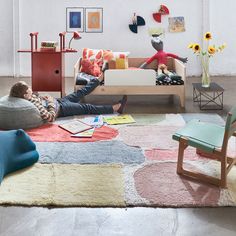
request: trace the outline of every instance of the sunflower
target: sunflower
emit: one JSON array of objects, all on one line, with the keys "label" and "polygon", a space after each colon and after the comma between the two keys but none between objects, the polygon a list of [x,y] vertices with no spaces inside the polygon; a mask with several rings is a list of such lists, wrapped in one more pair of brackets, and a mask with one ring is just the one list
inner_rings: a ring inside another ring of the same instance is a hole
[{"label": "sunflower", "polygon": [[216,48],[212,46],[208,46],[208,53],[212,55],[216,53]]},{"label": "sunflower", "polygon": [[201,49],[200,45],[198,44],[194,44],[193,47],[192,47],[195,53],[199,53]]},{"label": "sunflower", "polygon": [[225,49],[226,45],[226,43],[225,43],[221,46],[222,50]]},{"label": "sunflower", "polygon": [[194,44],[192,43],[191,42],[188,46],[189,49],[193,49]]},{"label": "sunflower", "polygon": [[220,51],[220,52],[225,49],[226,45],[226,43],[222,44],[222,45],[218,47],[218,51]]},{"label": "sunflower", "polygon": [[206,40],[208,40],[212,39],[212,34],[210,32],[206,32],[204,36],[205,41]]}]

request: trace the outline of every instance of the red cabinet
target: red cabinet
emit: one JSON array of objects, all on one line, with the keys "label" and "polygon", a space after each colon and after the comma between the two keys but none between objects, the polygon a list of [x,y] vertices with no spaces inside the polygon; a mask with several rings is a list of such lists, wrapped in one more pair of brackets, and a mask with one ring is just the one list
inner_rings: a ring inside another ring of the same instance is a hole
[{"label": "red cabinet", "polygon": [[33,91],[61,91],[62,95],[64,95],[65,91],[64,65],[64,54],[59,51],[52,52],[36,51],[32,53],[32,87]]},{"label": "red cabinet", "polygon": [[65,60],[64,54],[70,52],[78,52],[75,50],[69,50],[65,49],[65,32],[59,34],[60,38],[60,48],[56,50],[42,50],[37,48],[37,40],[38,32],[30,33],[31,39],[31,50],[19,50],[18,52],[31,52],[32,74],[32,90],[35,92],[41,91],[54,92],[61,92],[61,96],[65,96]]}]

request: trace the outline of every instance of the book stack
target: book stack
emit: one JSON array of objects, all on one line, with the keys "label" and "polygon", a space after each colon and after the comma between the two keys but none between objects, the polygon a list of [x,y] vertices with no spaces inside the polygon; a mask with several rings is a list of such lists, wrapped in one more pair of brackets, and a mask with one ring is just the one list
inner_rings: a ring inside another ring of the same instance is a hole
[{"label": "book stack", "polygon": [[57,46],[58,46],[58,42],[54,41],[42,41],[41,44],[41,51],[55,51]]}]

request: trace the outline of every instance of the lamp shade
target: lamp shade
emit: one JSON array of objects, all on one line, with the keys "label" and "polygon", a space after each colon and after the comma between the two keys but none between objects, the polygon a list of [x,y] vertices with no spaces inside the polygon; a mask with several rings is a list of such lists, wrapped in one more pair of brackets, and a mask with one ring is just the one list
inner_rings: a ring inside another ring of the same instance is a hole
[{"label": "lamp shade", "polygon": [[77,31],[74,31],[73,34],[73,38],[76,40],[81,39],[81,37]]},{"label": "lamp shade", "polygon": [[71,49],[71,43],[73,39],[77,40],[81,39],[81,38],[80,34],[76,31],[74,31],[72,36],[69,42],[69,49]]}]

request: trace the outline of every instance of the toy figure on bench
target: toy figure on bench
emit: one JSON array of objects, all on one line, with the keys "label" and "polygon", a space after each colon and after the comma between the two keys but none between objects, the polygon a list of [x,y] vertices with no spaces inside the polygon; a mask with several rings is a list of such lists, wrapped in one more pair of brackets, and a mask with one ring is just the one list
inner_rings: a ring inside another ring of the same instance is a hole
[{"label": "toy figure on bench", "polygon": [[152,35],[151,43],[155,50],[157,50],[157,53],[150,58],[140,66],[140,68],[144,68],[154,60],[157,60],[158,67],[157,74],[157,83],[160,84],[182,84],[183,82],[181,79],[181,77],[169,71],[168,72],[167,63],[167,58],[170,57],[177,59],[185,63],[187,62],[187,58],[183,58],[171,53],[167,53],[163,51],[163,42],[160,38],[158,34],[153,34],[155,35]]}]

